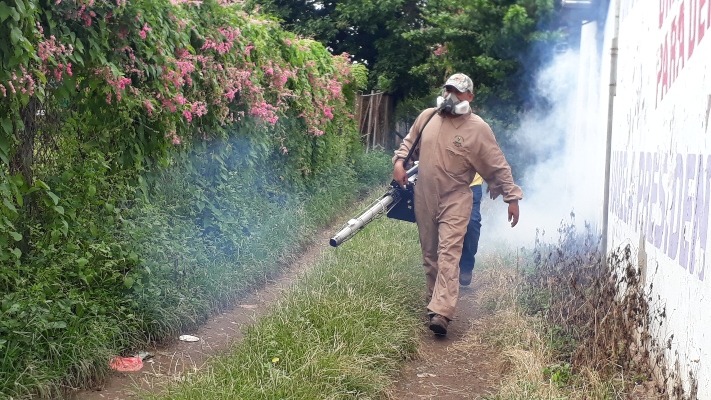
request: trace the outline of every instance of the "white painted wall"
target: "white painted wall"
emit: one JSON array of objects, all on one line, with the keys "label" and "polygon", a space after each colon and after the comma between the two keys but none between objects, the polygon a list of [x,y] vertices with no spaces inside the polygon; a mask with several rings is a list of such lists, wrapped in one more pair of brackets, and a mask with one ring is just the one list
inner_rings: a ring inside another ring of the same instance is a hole
[{"label": "white painted wall", "polygon": [[[610,185],[608,250],[631,243],[646,260],[645,279],[657,309],[667,308],[663,325],[654,328],[653,333],[660,342],[672,344],[665,354],[670,371],[678,371],[688,397],[692,375],[698,382],[698,399],[711,399],[711,268],[709,222],[711,199],[711,132],[709,128],[711,105],[711,0],[620,0],[618,80],[614,107]],[[606,95],[609,85],[609,59],[615,4],[612,0],[606,26],[600,80],[600,112],[607,112]]]}]

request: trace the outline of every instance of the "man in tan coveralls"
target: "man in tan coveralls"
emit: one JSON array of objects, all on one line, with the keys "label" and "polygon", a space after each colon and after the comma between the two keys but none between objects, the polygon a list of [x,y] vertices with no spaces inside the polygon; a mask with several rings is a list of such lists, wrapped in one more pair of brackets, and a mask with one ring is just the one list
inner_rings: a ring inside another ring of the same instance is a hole
[{"label": "man in tan coveralls", "polygon": [[474,98],[472,80],[464,74],[459,73],[451,76],[445,83],[443,95],[438,100],[439,107],[427,109],[419,115],[400,147],[395,151],[393,179],[403,186],[407,183],[407,175],[403,163],[411,147],[432,113],[437,112],[424,128],[418,147],[413,153],[412,160],[419,160],[418,182],[415,186],[415,213],[418,227],[429,298],[430,329],[436,334],[445,336],[449,322],[454,318],[459,293],[459,262],[472,208],[472,192],[469,187],[477,171],[487,182],[491,198],[495,199],[501,194],[508,205],[508,218],[512,227],[517,224],[519,215],[518,200],[522,199],[522,190],[514,183],[510,167],[503,154],[489,125],[471,111],[469,103]]}]

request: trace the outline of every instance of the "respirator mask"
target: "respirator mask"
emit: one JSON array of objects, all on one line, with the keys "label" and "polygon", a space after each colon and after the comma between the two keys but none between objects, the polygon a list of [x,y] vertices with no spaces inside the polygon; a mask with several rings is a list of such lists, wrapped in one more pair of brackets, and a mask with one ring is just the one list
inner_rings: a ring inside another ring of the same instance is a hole
[{"label": "respirator mask", "polygon": [[[455,94],[449,91],[445,97],[442,96],[438,96],[437,101],[437,109],[449,114],[458,115],[463,115],[469,112],[470,108],[469,102],[465,100],[459,100]],[[445,91],[443,95],[447,92]]]}]

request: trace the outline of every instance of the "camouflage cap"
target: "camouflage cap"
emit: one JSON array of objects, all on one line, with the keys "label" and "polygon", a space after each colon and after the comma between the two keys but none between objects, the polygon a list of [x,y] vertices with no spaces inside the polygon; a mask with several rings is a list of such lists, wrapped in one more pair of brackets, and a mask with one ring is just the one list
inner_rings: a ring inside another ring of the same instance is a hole
[{"label": "camouflage cap", "polygon": [[457,89],[458,91],[463,92],[470,91],[468,92],[473,93],[473,83],[471,79],[467,75],[460,73],[456,73],[448,78],[443,86],[451,86]]}]

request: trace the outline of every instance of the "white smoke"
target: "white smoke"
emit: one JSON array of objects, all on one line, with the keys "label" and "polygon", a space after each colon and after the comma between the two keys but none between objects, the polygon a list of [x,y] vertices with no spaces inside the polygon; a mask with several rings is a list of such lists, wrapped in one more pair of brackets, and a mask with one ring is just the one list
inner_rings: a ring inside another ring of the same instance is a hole
[{"label": "white smoke", "polygon": [[563,221],[569,223],[574,212],[576,226],[581,230],[587,221],[599,234],[602,219],[605,147],[605,125],[607,110],[599,102],[596,74],[599,74],[599,58],[594,35],[588,40],[583,34],[580,51],[569,50],[556,56],[549,65],[538,73],[535,84],[538,94],[548,100],[550,106],[545,110],[533,110],[523,116],[521,128],[514,134],[519,145],[537,155],[538,163],[525,172],[525,181],[516,183],[524,190],[524,200],[520,201],[520,219],[516,228],[511,228],[507,220],[507,205],[499,199],[492,201],[485,193],[482,205],[482,226],[480,249],[497,244],[519,247],[533,245],[537,232],[545,232],[545,242],[558,240],[558,229]]}]

